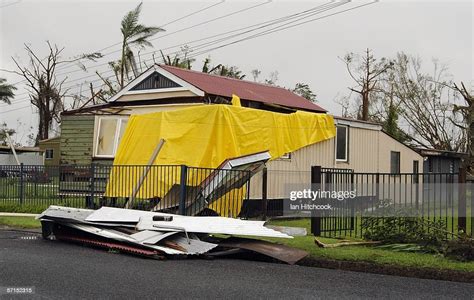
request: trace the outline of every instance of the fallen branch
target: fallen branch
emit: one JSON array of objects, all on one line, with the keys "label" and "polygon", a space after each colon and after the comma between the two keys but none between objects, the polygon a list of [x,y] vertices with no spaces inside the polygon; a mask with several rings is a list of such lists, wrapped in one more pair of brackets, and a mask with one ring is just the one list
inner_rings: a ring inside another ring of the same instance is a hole
[{"label": "fallen branch", "polygon": [[332,244],[326,244],[320,241],[316,238],[314,238],[314,241],[317,246],[321,248],[332,248],[346,246],[351,246],[368,245],[372,245],[379,244],[382,242],[378,241],[374,241],[354,242],[349,241],[345,242],[341,242]]}]

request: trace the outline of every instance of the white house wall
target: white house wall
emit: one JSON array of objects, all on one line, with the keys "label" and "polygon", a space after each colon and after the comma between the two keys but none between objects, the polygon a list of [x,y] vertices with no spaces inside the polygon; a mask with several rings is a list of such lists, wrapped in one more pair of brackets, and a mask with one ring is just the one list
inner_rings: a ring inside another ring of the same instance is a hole
[{"label": "white house wall", "polygon": [[[310,182],[311,175],[310,171],[312,166],[317,165],[328,168],[343,168],[352,169],[356,172],[371,172],[390,173],[390,151],[400,151],[400,171],[403,173],[409,173],[413,172],[413,161],[418,160],[421,169],[423,158],[416,152],[379,130],[349,127],[349,139],[348,162],[336,162],[335,157],[335,138],[305,147],[292,153],[290,159],[279,159],[271,161],[267,163],[267,181],[268,185],[267,190],[267,197],[270,199],[286,198],[287,185],[293,183]],[[262,191],[262,177],[261,172],[251,179],[250,190],[250,199],[261,199]]]},{"label": "white house wall", "polygon": [[[32,152],[29,152],[25,153],[17,153],[17,154],[19,161],[25,165],[43,165],[44,160],[43,155],[42,153]],[[17,163],[13,154],[0,153],[0,165],[17,165]]]}]

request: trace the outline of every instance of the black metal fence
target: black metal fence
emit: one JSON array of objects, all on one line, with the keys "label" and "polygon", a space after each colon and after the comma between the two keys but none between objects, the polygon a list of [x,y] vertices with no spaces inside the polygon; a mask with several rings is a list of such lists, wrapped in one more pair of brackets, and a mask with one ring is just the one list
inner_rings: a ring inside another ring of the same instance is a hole
[{"label": "black metal fence", "polygon": [[161,211],[190,215],[218,214],[224,216],[235,217],[239,215],[243,199],[248,198],[250,173],[242,170],[229,170],[191,167],[178,165],[142,166],[118,166],[91,164],[86,165],[39,166],[25,165],[0,165],[0,210],[27,211],[40,211],[50,205],[60,205],[87,208],[97,208],[103,206],[126,207],[138,209]]},{"label": "black metal fence", "polygon": [[420,218],[433,222],[437,222],[443,226],[447,236],[463,232],[470,234],[474,233],[474,194],[471,190],[471,185],[462,173],[360,173],[345,169],[330,169],[318,167],[313,167],[312,174],[312,183],[316,185],[315,189],[338,193],[352,191],[354,195],[341,201],[334,201],[330,210],[321,210],[313,213],[311,220],[311,228],[314,235],[329,236],[348,236],[363,237],[364,233],[379,222],[383,222],[391,218]]}]

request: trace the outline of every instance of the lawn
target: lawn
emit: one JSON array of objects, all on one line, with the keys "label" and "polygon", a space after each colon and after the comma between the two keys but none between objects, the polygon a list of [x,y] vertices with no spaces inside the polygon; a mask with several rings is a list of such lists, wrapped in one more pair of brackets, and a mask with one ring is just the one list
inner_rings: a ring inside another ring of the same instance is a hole
[{"label": "lawn", "polygon": [[0,216],[0,226],[6,226],[18,228],[24,228],[28,229],[35,228],[40,228],[41,224],[39,220],[37,220],[33,217],[10,217],[12,216],[4,217]]}]

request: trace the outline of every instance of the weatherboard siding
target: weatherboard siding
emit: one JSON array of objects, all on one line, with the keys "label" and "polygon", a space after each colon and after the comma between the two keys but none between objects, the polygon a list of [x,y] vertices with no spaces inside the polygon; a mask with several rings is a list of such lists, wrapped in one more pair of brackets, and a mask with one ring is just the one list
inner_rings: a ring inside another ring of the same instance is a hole
[{"label": "weatherboard siding", "polygon": [[61,145],[60,149],[61,155],[61,164],[89,164],[92,162],[94,127],[94,123],[95,117],[92,115],[64,115],[61,124]]}]

